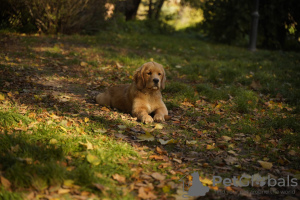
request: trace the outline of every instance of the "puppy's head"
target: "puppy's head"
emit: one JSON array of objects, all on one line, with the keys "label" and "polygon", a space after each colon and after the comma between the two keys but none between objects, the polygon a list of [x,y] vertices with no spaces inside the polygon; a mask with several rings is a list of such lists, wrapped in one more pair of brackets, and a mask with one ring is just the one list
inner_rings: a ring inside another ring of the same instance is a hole
[{"label": "puppy's head", "polygon": [[155,62],[149,62],[144,64],[139,68],[137,69],[134,75],[134,79],[138,89],[141,90],[145,88],[152,90],[156,90],[163,89],[165,88],[165,84],[166,78],[165,72],[162,65]]}]

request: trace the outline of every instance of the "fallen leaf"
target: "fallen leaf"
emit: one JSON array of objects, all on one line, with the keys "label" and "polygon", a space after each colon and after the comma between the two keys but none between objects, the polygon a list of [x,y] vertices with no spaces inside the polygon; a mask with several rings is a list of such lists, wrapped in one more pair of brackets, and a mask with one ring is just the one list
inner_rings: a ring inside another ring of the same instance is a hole
[{"label": "fallen leaf", "polygon": [[165,115],[164,118],[166,121],[169,121],[172,117],[168,115]]},{"label": "fallen leaf", "polygon": [[10,190],[11,184],[11,182],[7,179],[2,176],[0,176],[0,179],[1,183],[6,190]]},{"label": "fallen leaf", "polygon": [[193,145],[197,143],[197,141],[196,140],[192,140],[190,141],[186,140],[186,145]]},{"label": "fallen leaf", "polygon": [[238,159],[234,157],[230,156],[229,156],[225,159],[223,160],[225,161],[227,165],[232,165],[236,163],[237,163]]},{"label": "fallen leaf", "polygon": [[203,184],[208,185],[212,185],[213,184],[212,180],[205,177],[206,178],[199,177],[200,180]]},{"label": "fallen leaf", "polygon": [[62,126],[58,126],[65,132],[67,132],[67,129]]},{"label": "fallen leaf", "polygon": [[153,135],[152,135],[148,132],[147,132],[144,134],[136,137],[140,140],[136,140],[139,141],[154,141],[155,139]]},{"label": "fallen leaf", "polygon": [[28,117],[31,118],[35,118],[36,117],[36,113],[30,112],[32,113],[29,113]]},{"label": "fallen leaf", "polygon": [[157,153],[162,154],[166,154],[167,152],[166,151],[161,149],[160,147],[156,147],[156,149]]},{"label": "fallen leaf", "polygon": [[138,197],[139,197],[143,199],[157,199],[157,196],[152,193],[152,192],[148,190],[146,191],[147,190],[143,187],[140,187],[138,191]]},{"label": "fallen leaf", "polygon": [[101,191],[106,190],[105,186],[102,185],[98,183],[93,183],[93,184],[97,189]]},{"label": "fallen leaf", "polygon": [[207,145],[206,148],[207,150],[214,149],[216,147],[212,145]]},{"label": "fallen leaf", "polygon": [[59,188],[61,189],[58,190],[58,194],[66,194],[70,192],[70,189]]},{"label": "fallen leaf", "polygon": [[0,101],[5,100],[5,98],[4,94],[0,93]]},{"label": "fallen leaf", "polygon": [[236,156],[238,156],[238,154],[232,150],[228,150],[230,151],[226,151],[230,154]]},{"label": "fallen leaf", "polygon": [[257,81],[253,80],[250,86],[253,90],[258,90],[262,87],[260,83],[260,81]]},{"label": "fallen leaf", "polygon": [[291,150],[287,153],[293,156],[297,155],[295,154],[297,153],[293,150]]},{"label": "fallen leaf", "polygon": [[162,181],[163,180],[165,180],[166,176],[163,175],[157,172],[152,173],[151,175],[154,179]]},{"label": "fallen leaf", "polygon": [[74,185],[74,180],[68,179],[66,180],[64,180],[63,185],[65,188],[72,188]]},{"label": "fallen leaf", "polygon": [[107,132],[107,130],[105,129],[97,129],[93,131],[97,133],[102,133],[102,134]]},{"label": "fallen leaf", "polygon": [[221,139],[225,140],[227,142],[231,140],[232,138],[228,136],[222,136]]},{"label": "fallen leaf", "polygon": [[92,144],[87,140],[86,139],[87,143],[84,143],[79,141],[78,143],[83,146],[86,147],[87,150],[91,150],[94,149]]},{"label": "fallen leaf", "polygon": [[271,169],[273,165],[272,163],[264,161],[258,161],[259,164],[265,169]]},{"label": "fallen leaf", "polygon": [[92,164],[95,165],[95,166],[100,164],[100,159],[96,156],[89,153],[86,157],[87,161]]},{"label": "fallen leaf", "polygon": [[179,163],[180,165],[182,162],[182,160],[180,159],[173,158],[173,161],[175,161]]},{"label": "fallen leaf", "polygon": [[83,61],[79,64],[83,67],[89,66],[88,65],[88,63],[87,62],[83,62]]},{"label": "fallen leaf", "polygon": [[118,128],[122,130],[126,129],[127,127],[124,125],[118,125]]},{"label": "fallen leaf", "polygon": [[174,144],[178,143],[178,141],[173,139],[167,140],[160,139],[158,140],[162,145],[169,144]]},{"label": "fallen leaf", "polygon": [[126,183],[126,177],[118,174],[114,174],[113,176],[112,174],[113,179],[118,181],[120,183]]},{"label": "fallen leaf", "polygon": [[115,135],[115,137],[123,139],[127,138],[128,136],[122,134],[122,133],[113,134]]},{"label": "fallen leaf", "polygon": [[59,143],[58,142],[55,138],[51,138],[53,139],[50,139],[49,144],[53,144],[52,145]]},{"label": "fallen leaf", "polygon": [[158,123],[157,123],[154,128],[156,129],[160,129],[158,130],[163,129],[163,125]]}]

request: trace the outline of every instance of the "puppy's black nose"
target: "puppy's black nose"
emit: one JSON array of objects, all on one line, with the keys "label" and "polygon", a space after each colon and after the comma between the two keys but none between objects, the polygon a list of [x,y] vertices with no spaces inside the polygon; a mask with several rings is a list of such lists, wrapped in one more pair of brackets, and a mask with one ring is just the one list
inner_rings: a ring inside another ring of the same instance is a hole
[{"label": "puppy's black nose", "polygon": [[156,85],[159,81],[159,79],[158,78],[154,78],[153,81]]}]

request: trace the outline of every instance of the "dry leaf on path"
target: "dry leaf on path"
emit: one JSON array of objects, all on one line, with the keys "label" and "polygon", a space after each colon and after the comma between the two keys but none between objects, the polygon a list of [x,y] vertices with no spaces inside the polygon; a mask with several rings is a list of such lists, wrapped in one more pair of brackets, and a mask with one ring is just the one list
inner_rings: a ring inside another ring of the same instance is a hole
[{"label": "dry leaf on path", "polygon": [[165,180],[166,176],[163,175],[157,172],[152,173],[151,175],[154,179],[162,181],[163,180]]},{"label": "dry leaf on path", "polygon": [[265,169],[271,169],[273,165],[272,163],[264,161],[258,161],[259,164]]},{"label": "dry leaf on path", "polygon": [[160,139],[158,140],[162,145],[169,144],[174,144],[178,143],[178,141],[173,139],[167,140]]},{"label": "dry leaf on path", "polygon": [[143,187],[140,187],[138,191],[138,197],[142,198],[143,199],[157,199],[157,196],[152,193],[152,192],[148,190]]},{"label": "dry leaf on path", "polygon": [[118,174],[114,174],[113,176],[112,174],[113,179],[118,181],[120,183],[126,183],[126,177]]},{"label": "dry leaf on path", "polygon": [[140,140],[136,140],[139,141],[154,141],[154,139],[155,139],[153,135],[152,135],[148,132],[147,132],[144,134],[136,137]]}]

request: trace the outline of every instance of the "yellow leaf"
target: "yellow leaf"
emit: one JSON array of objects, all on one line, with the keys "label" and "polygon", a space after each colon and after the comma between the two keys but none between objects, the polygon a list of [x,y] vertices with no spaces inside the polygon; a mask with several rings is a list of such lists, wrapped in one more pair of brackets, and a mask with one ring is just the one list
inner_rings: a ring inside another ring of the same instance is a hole
[{"label": "yellow leaf", "polygon": [[84,67],[88,66],[88,63],[82,61],[80,64],[83,68]]},{"label": "yellow leaf", "polygon": [[65,132],[67,132],[67,129],[62,126],[59,127]]},{"label": "yellow leaf", "polygon": [[253,140],[256,142],[259,142],[261,139],[262,138],[258,135],[256,135]]},{"label": "yellow leaf", "polygon": [[169,144],[173,144],[178,143],[178,141],[173,139],[167,140],[160,139],[158,140],[162,145]]},{"label": "yellow leaf", "polygon": [[273,165],[272,163],[264,161],[258,161],[259,164],[265,169],[271,169]]},{"label": "yellow leaf", "polygon": [[163,125],[158,123],[159,124],[156,124],[154,128],[157,129],[163,129]]},{"label": "yellow leaf", "polygon": [[214,149],[216,147],[212,145],[207,145],[206,148],[207,150]]},{"label": "yellow leaf", "polygon": [[170,191],[170,187],[167,185],[165,185],[165,187],[164,185],[162,189],[164,193],[169,193]]},{"label": "yellow leaf", "polygon": [[89,120],[89,118],[85,117],[84,120],[86,122],[90,121]]},{"label": "yellow leaf", "polygon": [[28,117],[31,118],[35,118],[36,117],[36,113],[32,113],[34,112],[30,113],[29,113]]},{"label": "yellow leaf", "polygon": [[70,188],[74,186],[74,180],[68,179],[66,180],[64,180],[63,186],[67,188]]},{"label": "yellow leaf", "polygon": [[58,190],[58,194],[65,194],[70,192],[70,189],[65,189],[61,188]]},{"label": "yellow leaf", "polygon": [[95,166],[100,164],[100,160],[97,156],[90,154],[89,153],[86,157],[87,161],[92,164],[95,165]]},{"label": "yellow leaf", "polygon": [[204,184],[207,185],[212,185],[213,183],[211,179],[199,177],[200,181]]},{"label": "yellow leaf", "polygon": [[53,145],[58,143],[58,141],[56,139],[52,138],[49,142],[49,144],[53,144]]},{"label": "yellow leaf", "polygon": [[86,147],[88,149],[86,150],[90,150],[94,149],[92,143],[91,143],[87,140],[86,139],[87,143],[79,142],[78,143]]},{"label": "yellow leaf", "polygon": [[0,101],[5,100],[5,98],[4,94],[0,93]]},{"label": "yellow leaf", "polygon": [[186,140],[186,144],[189,145],[194,145],[198,142],[196,140],[192,140],[190,141]]},{"label": "yellow leaf", "polygon": [[155,139],[153,135],[152,135],[148,132],[147,132],[144,134],[136,137],[140,140],[137,141],[154,141],[154,139]]}]

